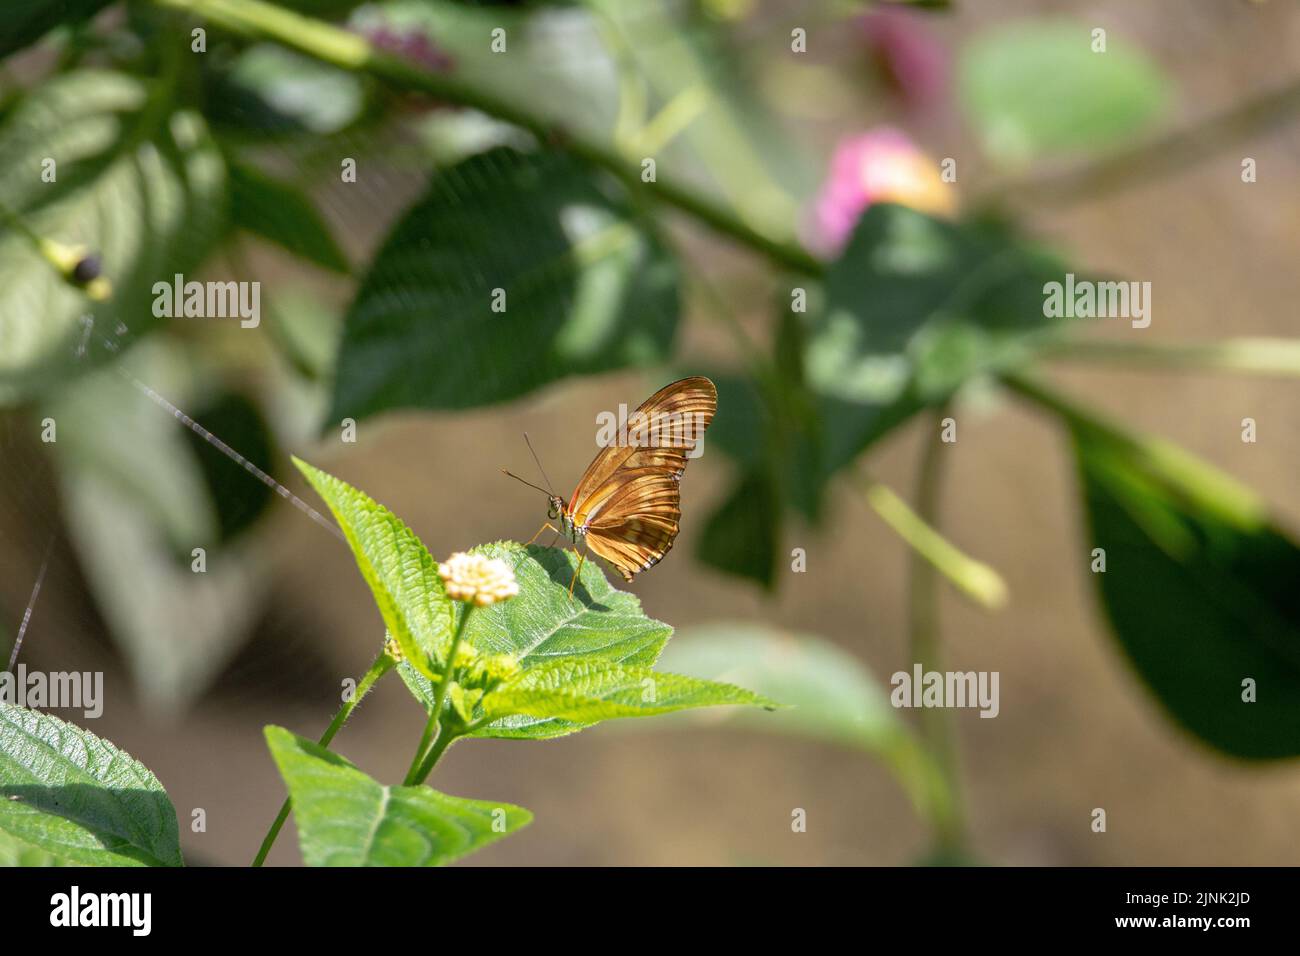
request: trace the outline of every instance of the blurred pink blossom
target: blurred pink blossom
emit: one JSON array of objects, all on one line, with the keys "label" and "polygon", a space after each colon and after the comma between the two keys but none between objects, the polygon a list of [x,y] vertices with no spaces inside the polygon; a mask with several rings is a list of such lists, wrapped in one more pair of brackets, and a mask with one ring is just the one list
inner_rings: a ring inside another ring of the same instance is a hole
[{"label": "blurred pink blossom", "polygon": [[890,127],[879,127],[841,141],[833,152],[827,177],[814,203],[807,229],[806,242],[819,255],[833,256],[841,250],[861,214],[873,203],[883,201],[909,206],[923,212],[941,215],[950,214],[955,208],[955,187],[942,181],[939,164],[922,151],[903,132]]},{"label": "blurred pink blossom", "polygon": [[890,7],[873,10],[861,19],[862,30],[872,54],[888,84],[910,108],[919,109],[933,105],[944,97],[949,83],[949,58],[947,52],[923,22],[922,14]]},{"label": "blurred pink blossom", "polygon": [[454,59],[447,53],[436,46],[421,29],[398,30],[386,25],[381,24],[360,29],[360,33],[374,46],[384,51],[403,58],[414,64],[436,72],[450,71],[454,66]]}]

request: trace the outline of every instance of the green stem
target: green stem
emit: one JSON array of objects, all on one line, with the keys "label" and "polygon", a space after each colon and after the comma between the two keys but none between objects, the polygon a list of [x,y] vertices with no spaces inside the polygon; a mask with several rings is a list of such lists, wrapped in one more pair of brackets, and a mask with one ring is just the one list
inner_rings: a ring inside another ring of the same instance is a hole
[{"label": "green stem", "polygon": [[[361,679],[351,699],[344,702],[318,742],[323,747],[327,747],[346,722],[361,700],[381,677],[394,666],[394,661],[382,650]],[[253,868],[262,866],[291,811],[291,800],[286,799],[273,823],[268,831],[252,864]]]},{"label": "green stem", "polygon": [[473,603],[464,603],[462,612],[456,626],[448,655],[435,692],[435,700],[419,744],[403,783],[408,786],[421,784],[428,776],[437,760],[456,737],[442,722],[442,713],[448,691],[454,672],[455,658],[463,637],[469,618],[474,607]]},{"label": "green stem", "polygon": [[[964,845],[964,824],[954,725],[951,712],[946,708],[922,708],[920,712],[921,735],[934,760],[951,800],[949,814],[936,821],[938,849],[944,853],[958,853]],[[911,560],[909,586],[909,635],[913,661],[921,666],[923,672],[941,671],[943,662],[939,628],[938,599],[938,581],[935,565],[919,551],[914,549]],[[920,520],[930,527],[937,526],[945,449],[939,425],[946,413],[946,408],[940,407],[933,416],[934,432],[922,455],[918,473],[916,510]]]},{"label": "green stem", "polygon": [[967,555],[929,523],[912,510],[904,500],[888,486],[867,477],[865,493],[870,506],[915,552],[970,599],[986,609],[997,609],[1005,605],[1008,597],[1008,588],[1003,578],[994,568]]},{"label": "green stem", "polygon": [[642,190],[729,237],[797,272],[818,275],[824,270],[820,262],[787,237],[773,235],[745,223],[734,211],[691,189],[659,176],[651,183],[642,182],[640,166],[620,153],[616,147],[538,114],[522,103],[475,86],[455,73],[426,71],[394,56],[375,50],[362,36],[259,0],[154,0],[160,6],[188,11],[232,32],[252,39],[274,42],[340,68],[369,75],[404,90],[422,92],[441,101],[472,108],[530,132],[542,143],[553,144],[613,174],[631,190]]},{"label": "green stem", "polygon": [[459,737],[448,728],[445,732],[441,733],[420,764],[412,780],[410,785],[419,785],[424,783],[445,751]]},{"label": "green stem", "polygon": [[1043,353],[1047,358],[1068,360],[1099,361],[1175,370],[1213,370],[1288,377],[1300,376],[1300,340],[1279,338],[1251,337],[1209,343],[1137,342],[1114,340],[1067,340],[1046,346]]}]

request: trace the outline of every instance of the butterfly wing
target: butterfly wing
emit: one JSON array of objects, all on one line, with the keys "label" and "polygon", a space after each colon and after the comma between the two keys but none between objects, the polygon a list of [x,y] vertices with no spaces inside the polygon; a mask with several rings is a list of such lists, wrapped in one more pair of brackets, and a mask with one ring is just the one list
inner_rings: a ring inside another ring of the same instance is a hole
[{"label": "butterfly wing", "polygon": [[628,418],[626,441],[603,447],[582,477],[568,507],[576,525],[585,528],[589,547],[613,565],[626,580],[657,563],[670,550],[679,528],[680,510],[679,483],[691,454],[698,445],[716,410],[716,389],[709,379],[697,376],[674,382],[652,395]]}]

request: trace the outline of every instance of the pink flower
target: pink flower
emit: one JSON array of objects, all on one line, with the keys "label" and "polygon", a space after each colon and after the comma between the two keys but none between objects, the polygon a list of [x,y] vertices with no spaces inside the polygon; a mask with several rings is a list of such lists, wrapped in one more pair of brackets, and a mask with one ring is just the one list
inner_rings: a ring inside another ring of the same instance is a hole
[{"label": "pink flower", "polygon": [[947,216],[956,208],[954,186],[942,182],[939,164],[916,147],[904,133],[889,127],[879,127],[838,143],[831,160],[828,175],[814,203],[806,236],[809,247],[819,254],[833,256],[841,250],[862,213],[873,203],[884,201],[905,205],[927,213]]},{"label": "pink flower", "polygon": [[910,108],[919,109],[935,104],[946,94],[949,76],[947,51],[923,23],[923,15],[895,8],[886,7],[875,10],[862,18],[862,29],[870,49],[887,83]]},{"label": "pink flower", "polygon": [[447,53],[432,43],[424,32],[418,29],[400,31],[383,24],[362,28],[359,32],[377,48],[405,59],[414,64],[435,72],[449,72],[455,65],[454,59]]}]

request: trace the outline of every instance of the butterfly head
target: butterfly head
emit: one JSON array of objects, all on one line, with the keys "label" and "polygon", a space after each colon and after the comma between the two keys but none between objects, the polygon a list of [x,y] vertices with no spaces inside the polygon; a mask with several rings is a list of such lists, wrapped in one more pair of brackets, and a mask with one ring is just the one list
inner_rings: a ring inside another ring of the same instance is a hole
[{"label": "butterfly head", "polygon": [[549,498],[549,506],[547,514],[550,519],[557,519],[564,515],[566,510],[564,500],[552,494]]}]

